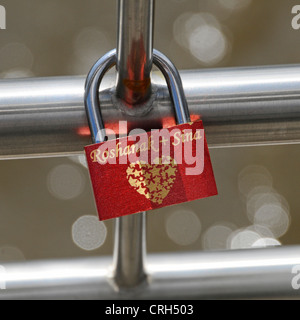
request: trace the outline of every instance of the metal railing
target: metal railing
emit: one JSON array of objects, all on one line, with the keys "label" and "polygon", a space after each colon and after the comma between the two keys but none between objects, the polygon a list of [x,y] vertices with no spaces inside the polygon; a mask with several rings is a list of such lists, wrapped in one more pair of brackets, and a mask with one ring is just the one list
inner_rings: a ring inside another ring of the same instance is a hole
[{"label": "metal railing", "polygon": [[292,272],[295,265],[300,265],[300,246],[253,250],[220,252],[148,255],[147,263],[148,284],[139,287],[126,290],[120,290],[114,285],[111,258],[91,258],[63,261],[27,262],[26,263],[6,265],[6,290],[0,290],[0,299],[153,299],[191,299],[266,298],[299,298],[299,290],[293,289],[292,281],[295,276]]},{"label": "metal railing", "polygon": [[[300,143],[300,65],[259,67],[234,69],[226,68],[222,69],[182,71],[181,75],[190,110],[193,117],[199,116],[203,119],[208,141],[210,147],[244,146],[248,145]],[[91,140],[83,102],[85,77],[58,77],[56,78],[40,78],[5,80],[0,80],[0,159],[7,159],[61,155],[82,154],[84,146],[90,144]],[[153,102],[151,111],[144,117],[126,114],[113,103],[113,92],[110,88],[115,86],[115,77],[109,75],[104,79],[100,94],[102,112],[107,127],[115,129],[119,120],[127,120],[130,126],[149,128],[161,125],[164,120],[173,116],[167,85],[154,72],[153,77],[153,85],[157,87],[156,98]]]},{"label": "metal railing", "polygon": [[[282,297],[299,295],[291,286],[293,266],[300,264],[300,247],[284,247],[282,248],[214,253],[200,253],[171,255],[147,256],[147,265],[139,264],[138,268],[126,274],[125,279],[129,279],[129,288],[134,283],[141,267],[147,269],[148,283],[131,290],[117,290],[112,279],[112,258],[87,259],[71,261],[36,262],[5,266],[7,273],[6,277],[8,290],[0,292],[0,298],[129,298],[164,298],[269,297]],[[192,115],[201,117],[204,121],[210,147],[220,147],[250,145],[300,143],[300,66],[278,66],[269,67],[196,71],[185,71],[181,73],[186,94]],[[84,78],[62,78],[11,80],[0,80],[0,128],[1,136],[0,145],[1,159],[58,155],[69,155],[82,152],[83,146],[90,143],[83,101]],[[157,98],[153,104],[153,109],[147,117],[127,116],[114,106],[112,100],[113,90],[108,89],[114,82],[114,77],[108,77],[100,94],[103,114],[109,126],[113,126],[120,119],[126,119],[137,125],[143,123],[147,126],[168,119],[173,115],[166,85],[162,84],[154,74],[153,85],[157,86]],[[140,219],[138,224],[129,225],[115,233],[119,236],[133,240],[127,235],[135,228],[140,237],[144,237],[144,220]],[[133,257],[117,241],[117,255],[122,255],[129,269]],[[138,256],[138,261],[144,261],[143,257]],[[128,242],[128,248],[135,243]]]},{"label": "metal railing", "polygon": [[[0,298],[111,298],[115,299],[130,298],[173,298],[246,297],[259,296],[276,297],[297,295],[291,284],[293,266],[300,264],[299,247],[213,253],[202,253],[150,256],[146,257],[145,228],[145,214],[141,214],[117,219],[114,258],[87,259],[70,261],[31,262],[5,266],[5,279],[7,290],[0,292]],[[193,120],[200,118],[204,121],[209,147],[245,146],[250,145],[300,143],[300,66],[276,66],[270,67],[192,71],[181,71],[184,88]],[[57,78],[0,80],[0,159],[10,159],[32,157],[66,156],[83,152],[83,147],[91,143],[90,135],[84,107],[84,77],[61,77]],[[119,120],[127,120],[130,128],[153,129],[172,124],[174,120],[168,89],[155,71],[150,82],[150,72],[152,68],[154,1],[119,0],[119,23],[117,79],[113,76],[107,76],[100,91],[101,110],[107,127],[116,130]]]},{"label": "metal railing", "polygon": [[[152,69],[153,53],[154,4],[155,6],[155,0],[118,0],[118,32],[117,55],[117,77],[115,95],[116,95],[115,104],[122,108],[124,113],[136,114],[138,108],[148,104],[152,95],[151,82],[150,74]],[[146,245],[146,220],[145,211],[138,214],[127,216],[116,219],[115,232],[114,261],[114,272],[113,276],[115,284],[119,287],[129,288],[138,286],[147,283],[147,278],[145,267]]]}]

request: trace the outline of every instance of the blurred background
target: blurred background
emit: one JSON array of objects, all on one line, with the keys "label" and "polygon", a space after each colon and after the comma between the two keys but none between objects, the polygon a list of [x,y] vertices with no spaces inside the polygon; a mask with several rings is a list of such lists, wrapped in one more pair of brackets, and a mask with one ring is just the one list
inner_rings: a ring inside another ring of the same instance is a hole
[{"label": "blurred background", "polygon": [[[220,250],[300,244],[299,228],[300,224],[299,212],[300,208],[299,186],[300,176],[299,164],[300,152],[299,145],[220,149],[211,149],[211,155],[220,196],[147,213],[147,224],[148,252]],[[98,221],[84,156],[59,158],[0,161],[0,262],[72,257],[110,255],[112,251],[114,221],[102,222]],[[170,57],[179,69],[190,69],[300,63],[300,32],[292,29],[292,7],[300,1],[268,0],[156,0],[155,47]],[[0,0],[0,5],[5,6],[7,14],[7,30],[0,30],[0,78],[41,77],[71,75],[86,75],[93,63],[106,52],[116,46],[116,25],[117,13],[116,0]]]}]

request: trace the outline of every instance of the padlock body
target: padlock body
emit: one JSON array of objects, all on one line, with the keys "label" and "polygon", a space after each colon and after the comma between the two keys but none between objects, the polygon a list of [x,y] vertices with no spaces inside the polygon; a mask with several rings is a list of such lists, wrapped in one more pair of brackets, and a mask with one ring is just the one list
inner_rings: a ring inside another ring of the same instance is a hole
[{"label": "padlock body", "polygon": [[109,141],[85,147],[87,160],[97,208],[100,220],[105,220],[182,203],[217,195],[217,189],[203,127],[202,120],[197,122],[185,124],[162,130],[154,130],[150,132]]}]

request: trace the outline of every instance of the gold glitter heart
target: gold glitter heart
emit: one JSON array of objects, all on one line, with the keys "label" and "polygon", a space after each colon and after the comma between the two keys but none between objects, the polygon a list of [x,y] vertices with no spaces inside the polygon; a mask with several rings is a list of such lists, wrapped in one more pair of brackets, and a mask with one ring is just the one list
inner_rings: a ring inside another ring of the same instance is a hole
[{"label": "gold glitter heart", "polygon": [[137,192],[153,202],[158,204],[162,204],[163,200],[166,198],[173,186],[176,179],[177,167],[175,160],[168,156],[168,157],[163,156],[162,158],[158,158],[154,160],[154,164],[148,164],[139,162],[130,164],[127,170],[127,178],[129,183]]}]

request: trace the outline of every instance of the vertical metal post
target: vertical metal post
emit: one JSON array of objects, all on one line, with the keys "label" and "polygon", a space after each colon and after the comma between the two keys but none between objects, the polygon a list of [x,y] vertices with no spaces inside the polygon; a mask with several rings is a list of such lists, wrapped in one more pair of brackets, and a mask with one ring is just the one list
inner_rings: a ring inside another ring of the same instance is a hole
[{"label": "vertical metal post", "polygon": [[118,0],[118,6],[119,16],[117,53],[118,57],[117,66],[118,75],[116,92],[118,97],[130,108],[134,107],[145,102],[150,98],[151,92],[151,82],[150,75],[152,67],[153,45],[154,8],[154,0]]},{"label": "vertical metal post", "polygon": [[129,289],[144,284],[147,278],[144,266],[146,251],[146,219],[145,212],[134,215],[127,216],[117,219],[116,222],[114,256],[114,279],[117,286],[122,289]]},{"label": "vertical metal post", "polygon": [[[118,72],[116,94],[119,99],[129,108],[133,110],[143,103],[147,102],[151,95],[151,80],[150,75],[152,67],[153,55],[153,36],[154,14],[154,0],[118,0],[118,14],[119,20],[117,54],[118,58],[117,63],[117,70]],[[114,256],[114,279],[117,286],[123,289],[129,289],[143,284],[146,280],[146,275],[144,267],[144,263],[146,251],[146,217],[144,213],[128,216],[117,219],[116,226]]]}]

